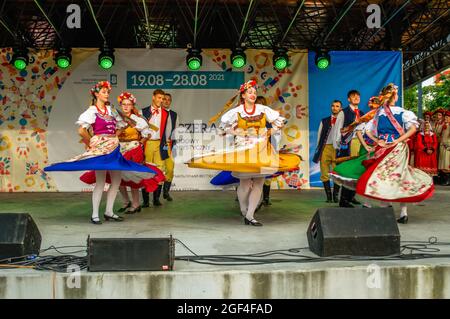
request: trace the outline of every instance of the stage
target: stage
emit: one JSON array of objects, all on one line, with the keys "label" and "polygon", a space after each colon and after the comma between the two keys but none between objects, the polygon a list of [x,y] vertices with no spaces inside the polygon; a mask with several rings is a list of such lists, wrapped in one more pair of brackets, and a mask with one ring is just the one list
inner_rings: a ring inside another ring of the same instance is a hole
[{"label": "stage", "polygon": [[[0,270],[0,298],[450,298],[450,258],[434,258],[430,259],[375,261],[338,260],[301,263],[282,263],[259,265],[235,266],[203,265],[192,262],[175,260],[174,271],[162,272],[118,272],[98,273],[81,271],[81,288],[68,288],[67,282],[71,274],[25,269]],[[198,255],[212,255],[253,254],[266,251],[302,248],[301,254],[315,256],[307,248],[306,228],[317,208],[337,206],[324,202],[324,191],[319,189],[296,191],[271,191],[272,205],[261,209],[255,217],[265,225],[261,227],[245,226],[240,215],[234,191],[173,192],[174,202],[163,202],[163,207],[149,207],[133,215],[124,215],[125,222],[106,222],[102,225],[92,225],[89,221],[91,210],[91,193],[0,193],[0,212],[26,212],[31,214],[42,235],[42,249],[52,246],[85,246],[88,235],[95,237],[156,238],[171,235],[185,244]],[[399,226],[402,244],[406,241],[427,241],[429,237],[436,236],[439,242],[450,242],[450,187],[437,186],[435,194],[431,199],[419,205],[410,205],[409,210],[409,224]],[[176,256],[192,255],[189,251],[177,242],[175,252]],[[439,247],[441,254],[450,252],[450,245]],[[372,282],[373,269],[377,270],[378,279]],[[121,203],[118,195],[115,208],[120,208]],[[398,204],[393,206],[398,215],[399,209]],[[70,248],[63,251],[69,252],[78,249]],[[104,200],[100,212],[104,211]]]}]

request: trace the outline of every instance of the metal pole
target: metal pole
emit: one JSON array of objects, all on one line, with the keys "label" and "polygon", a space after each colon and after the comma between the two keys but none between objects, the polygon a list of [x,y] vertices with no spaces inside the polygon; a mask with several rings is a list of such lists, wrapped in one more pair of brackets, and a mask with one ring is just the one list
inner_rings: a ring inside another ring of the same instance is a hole
[{"label": "metal pole", "polygon": [[423,95],[422,84],[422,80],[418,85],[418,116],[419,118],[423,118]]}]

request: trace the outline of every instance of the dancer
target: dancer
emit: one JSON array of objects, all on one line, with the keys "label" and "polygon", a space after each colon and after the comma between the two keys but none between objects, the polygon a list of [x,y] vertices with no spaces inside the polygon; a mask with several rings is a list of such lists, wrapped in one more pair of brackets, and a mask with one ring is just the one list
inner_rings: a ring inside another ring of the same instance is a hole
[{"label": "dancer", "polygon": [[215,152],[192,158],[188,163],[188,167],[221,170],[225,169],[232,171],[233,176],[240,180],[239,186],[237,190],[241,212],[244,219],[245,225],[262,226],[262,224],[253,217],[261,197],[265,176],[269,176],[279,171],[285,171],[297,168],[300,162],[300,158],[297,154],[278,153],[269,142],[266,122],[272,123],[271,131],[275,133],[285,125],[285,119],[280,114],[267,106],[255,103],[256,99],[257,86],[256,81],[252,80],[242,84],[239,91],[240,105],[226,112],[221,118],[220,128],[229,136],[234,137],[234,149]]},{"label": "dancer", "polygon": [[[361,147],[359,153],[359,157],[340,163],[330,172],[330,176],[334,183],[338,185],[342,185],[351,190],[354,191],[356,187],[356,184],[360,176],[365,172],[365,168],[362,163],[369,156],[373,149],[375,143],[365,133],[368,120],[369,121],[374,117],[376,110],[380,105],[380,101],[378,97],[370,97],[368,104],[371,111],[367,113],[362,117],[341,130],[346,133],[353,131],[361,144]],[[362,207],[372,207],[369,203],[365,202]]]},{"label": "dancer", "polygon": [[165,168],[165,175],[166,179],[163,186],[163,198],[169,201],[173,201],[173,199],[169,193],[173,179],[174,175],[174,168],[175,164],[172,152],[174,146],[176,142],[176,139],[174,135],[175,130],[177,126],[178,116],[176,112],[170,109],[171,108],[172,98],[171,94],[166,92],[164,95],[164,103],[163,103],[165,110],[169,112],[169,116],[171,124],[171,130],[169,140],[168,159],[164,160]]},{"label": "dancer", "polygon": [[[93,191],[92,198],[93,209],[92,213],[91,222],[97,225],[102,224],[99,217],[99,207],[106,180],[107,173],[109,174],[111,183],[107,195],[107,202],[104,217],[106,221],[123,221],[123,218],[113,213],[113,206],[121,180],[121,171],[131,171],[151,173],[153,177],[156,172],[148,167],[124,159],[120,152],[119,141],[117,137],[118,129],[125,127],[126,124],[115,109],[111,107],[108,101],[111,88],[110,82],[105,81],[101,81],[94,86],[91,90],[92,99],[92,105],[84,112],[80,116],[76,123],[80,126],[78,131],[83,141],[88,148],[86,152],[71,159],[65,162],[54,164],[49,166],[44,169],[46,171],[74,171],[95,170],[96,184]],[[90,128],[93,132],[93,137],[89,132]]]},{"label": "dancer", "polygon": [[[169,114],[162,106],[165,92],[157,88],[153,93],[152,100],[152,105],[142,109],[142,114],[149,124],[149,126],[152,130],[152,132],[145,144],[145,162],[154,164],[162,171],[166,170],[165,169],[164,161],[169,157],[169,148],[168,144],[170,139],[170,133],[172,132],[171,125],[171,121],[168,122]],[[161,194],[162,186],[162,181],[153,193],[153,205],[158,207],[162,205],[159,199]],[[149,193],[144,189],[142,189],[143,202],[142,207],[149,207]]]},{"label": "dancer", "polygon": [[333,170],[336,165],[336,153],[333,146],[333,141],[336,118],[342,109],[342,102],[338,100],[334,100],[331,105],[331,115],[322,119],[318,131],[317,147],[313,159],[313,163],[320,163],[320,170],[321,174],[320,179],[323,184],[327,199],[326,202],[330,203],[334,201],[335,203],[339,202],[338,198],[340,186],[338,184],[334,183],[333,193],[331,192],[330,177],[329,178],[330,169]]},{"label": "dancer", "polygon": [[[144,157],[143,146],[151,132],[146,121],[139,115],[139,111],[135,108],[136,98],[130,93],[124,92],[117,98],[122,110],[119,114],[126,123],[126,127],[122,128],[118,137],[120,144],[120,150],[125,159],[141,164],[144,164]],[[119,213],[133,214],[141,210],[139,203],[139,188],[145,188],[147,192],[152,192],[157,189],[158,183],[164,181],[164,173],[154,165],[147,163],[144,165],[156,172],[156,175],[142,172],[136,172],[126,171],[122,172],[120,190],[125,205],[117,211]],[[96,182],[95,176],[95,172],[91,171],[82,175],[80,178],[84,183],[92,184]],[[132,201],[130,201],[127,190],[127,186],[131,188]],[[107,174],[107,182],[109,182],[109,174]]]},{"label": "dancer", "polygon": [[[365,113],[359,109],[360,97],[360,93],[356,90],[350,90],[347,95],[348,98],[349,106],[345,108],[338,114],[335,125],[334,138],[333,145],[337,152],[336,158],[337,162],[341,162],[350,159],[358,157],[361,145],[359,139],[355,136],[354,132],[350,132],[342,134],[341,129],[360,119]],[[353,204],[359,205],[361,203],[355,199],[355,192],[343,186],[341,192],[339,206],[342,207],[354,208]]]},{"label": "dancer", "polygon": [[416,114],[394,105],[398,99],[398,87],[391,83],[381,90],[381,100],[382,106],[378,108],[376,115],[367,125],[366,133],[376,144],[374,158],[362,162],[366,169],[357,182],[356,189],[357,194],[370,198],[386,202],[400,202],[401,210],[400,217],[396,222],[406,224],[408,220],[406,202],[419,202],[431,197],[434,191],[434,185],[430,176],[424,172],[408,165],[409,152],[406,140],[415,133],[418,126]]}]

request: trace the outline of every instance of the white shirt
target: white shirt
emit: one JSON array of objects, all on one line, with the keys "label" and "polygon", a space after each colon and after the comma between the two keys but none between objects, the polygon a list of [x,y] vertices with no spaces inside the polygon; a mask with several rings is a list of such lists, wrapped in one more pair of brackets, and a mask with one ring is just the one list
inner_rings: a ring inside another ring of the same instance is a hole
[{"label": "white shirt", "polygon": [[[159,128],[157,129],[159,130],[155,131],[152,130],[152,134],[151,135],[150,140],[160,140],[160,133],[161,117],[162,109],[160,108],[155,108],[152,104],[150,110],[152,114],[152,115],[149,121],[149,123]],[[153,114],[153,111],[156,109],[158,110],[158,114]]]},{"label": "white shirt", "polygon": [[[332,125],[331,126],[330,132],[328,136],[325,144],[333,144],[333,139],[334,141],[335,135],[336,123]],[[321,121],[319,126],[317,140],[317,146],[319,143],[322,132],[323,126]],[[323,133],[325,133],[324,131]]]}]

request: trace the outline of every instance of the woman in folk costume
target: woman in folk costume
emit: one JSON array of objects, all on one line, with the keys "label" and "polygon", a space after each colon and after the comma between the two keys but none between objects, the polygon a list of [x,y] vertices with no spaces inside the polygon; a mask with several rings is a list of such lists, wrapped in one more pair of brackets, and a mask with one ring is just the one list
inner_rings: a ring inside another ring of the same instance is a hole
[{"label": "woman in folk costume", "polygon": [[439,155],[438,170],[441,175],[442,185],[446,186],[450,185],[450,111],[446,111],[444,118],[445,121],[443,126],[439,148]]},{"label": "woman in folk costume", "polygon": [[[79,133],[87,147],[87,151],[67,161],[50,165],[43,170],[48,171],[82,171],[91,170],[95,171],[95,176],[97,182],[93,190],[92,199],[93,208],[91,220],[92,224],[101,224],[99,216],[99,208],[103,191],[105,185],[107,172],[109,173],[111,181],[109,189],[107,193],[107,202],[104,217],[106,221],[123,221],[122,217],[118,216],[113,213],[113,206],[121,180],[121,171],[128,171],[145,172],[153,175],[157,173],[152,169],[125,159],[120,153],[119,140],[117,136],[126,124],[116,110],[111,107],[108,101],[111,86],[109,82],[105,81],[101,81],[94,86],[91,90],[91,94],[93,99],[92,104],[86,111],[81,114],[76,124],[79,125]],[[93,135],[89,134],[92,129]]]},{"label": "woman in folk costume", "polygon": [[[369,99],[368,105],[371,110],[363,116],[348,126],[342,129],[342,132],[346,134],[349,132],[354,131],[362,146],[360,149],[358,157],[350,160],[345,161],[337,165],[330,174],[330,176],[334,183],[345,187],[351,190],[355,190],[358,179],[366,170],[362,162],[366,160],[372,151],[375,143],[365,133],[367,123],[375,116],[377,108],[380,106],[380,98],[375,96]],[[370,206],[367,202],[362,205],[367,208]]]},{"label": "woman in folk costume", "polygon": [[438,142],[436,134],[432,131],[431,123],[428,121],[424,121],[422,124],[422,130],[416,136],[414,149],[415,149],[414,155],[415,161],[414,167],[415,167],[425,172],[431,176],[437,176],[438,171],[437,168],[437,162]]},{"label": "woman in folk costume", "polygon": [[431,177],[426,173],[408,165],[409,157],[409,151],[406,140],[415,133],[419,125],[415,113],[394,105],[398,99],[398,87],[392,83],[383,88],[381,93],[382,101],[382,106],[378,108],[375,117],[367,123],[366,133],[376,144],[374,158],[362,162],[366,169],[357,182],[356,189],[357,194],[370,198],[386,202],[400,202],[401,212],[398,222],[406,224],[408,219],[406,202],[420,202],[432,196],[434,191],[434,185]]},{"label": "woman in folk costume", "polygon": [[261,226],[263,225],[253,217],[261,197],[265,176],[269,176],[279,171],[288,171],[298,167],[300,162],[300,157],[295,154],[287,153],[279,154],[269,142],[269,131],[265,128],[268,121],[272,126],[272,134],[278,132],[285,124],[285,119],[276,111],[267,106],[255,103],[257,95],[257,86],[256,81],[252,80],[242,84],[239,91],[240,105],[226,112],[221,118],[220,129],[224,131],[224,135],[234,138],[232,148],[195,157],[187,163],[188,167],[231,171],[233,176],[239,179],[239,186],[237,192],[241,211],[246,225]]},{"label": "woman in folk costume", "polygon": [[[158,187],[158,183],[164,181],[164,175],[162,171],[154,165],[148,164],[144,164],[144,154],[143,147],[148,136],[151,134],[148,123],[141,117],[139,112],[136,107],[136,99],[130,92],[124,92],[117,98],[122,110],[119,113],[126,125],[121,131],[119,137],[120,147],[120,151],[125,159],[147,166],[156,173],[139,172],[129,171],[123,171],[121,177],[121,185],[119,189],[125,205],[117,211],[120,213],[132,214],[141,211],[139,203],[139,189],[144,188],[149,192],[155,191]],[[95,172],[91,171],[82,175],[79,179],[88,184],[94,184],[96,181]],[[132,200],[128,197],[127,186],[131,189]],[[107,174],[107,182],[110,183],[110,174]]]}]

